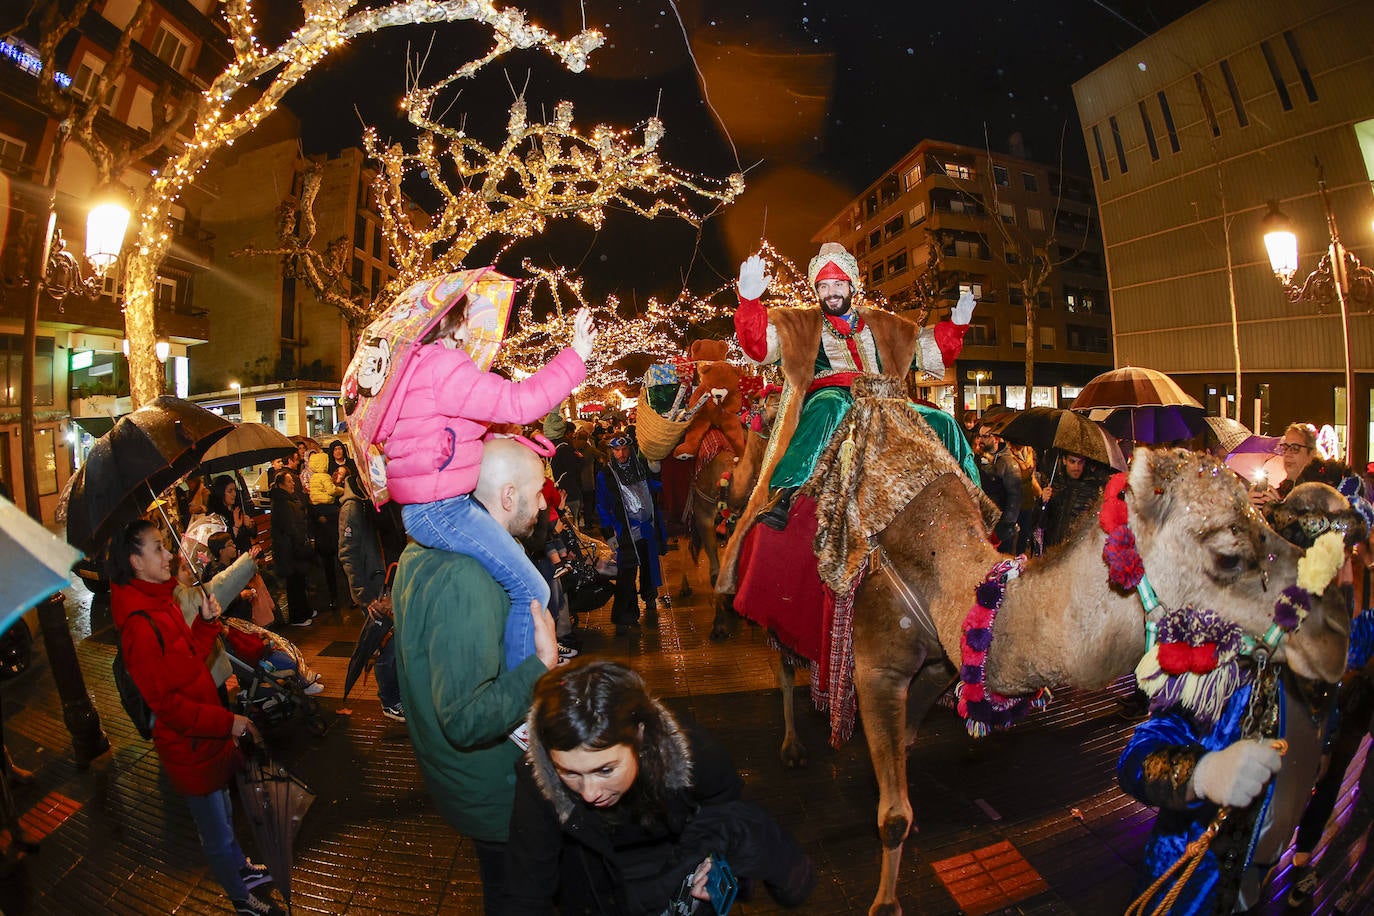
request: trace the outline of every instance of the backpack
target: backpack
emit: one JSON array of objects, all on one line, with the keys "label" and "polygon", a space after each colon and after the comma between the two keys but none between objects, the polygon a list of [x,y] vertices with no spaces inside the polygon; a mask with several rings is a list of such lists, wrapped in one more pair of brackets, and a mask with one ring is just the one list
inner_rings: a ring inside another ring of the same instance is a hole
[{"label": "backpack", "polygon": [[[127,670],[122,654],[122,639],[112,663],[113,679],[122,705],[141,737],[147,739],[152,737],[154,714]],[[165,652],[165,644],[161,634],[146,612],[132,611],[128,617],[141,616],[147,620],[158,640],[160,648]]]}]

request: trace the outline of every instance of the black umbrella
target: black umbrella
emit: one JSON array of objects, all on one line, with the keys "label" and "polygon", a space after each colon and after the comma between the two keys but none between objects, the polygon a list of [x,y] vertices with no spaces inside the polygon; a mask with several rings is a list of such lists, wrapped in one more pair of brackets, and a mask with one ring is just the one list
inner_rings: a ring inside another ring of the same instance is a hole
[{"label": "black umbrella", "polygon": [[370,667],[378,654],[392,636],[393,626],[392,617],[384,613],[369,610],[355,648],[349,661],[343,687],[343,696],[346,700],[351,689],[365,670]]},{"label": "black umbrella", "polygon": [[1078,454],[1118,470],[1126,470],[1126,461],[1114,437],[1095,421],[1066,409],[1043,407],[1032,407],[1011,417],[999,434],[1010,443],[1029,445],[1042,452],[1051,448]]},{"label": "black umbrella", "polygon": [[196,468],[204,452],[233,429],[233,425],[218,415],[185,400],[163,395],[117,421],[112,429],[95,443],[86,462],[71,479],[59,505],[59,520],[65,519],[68,542],[88,553],[94,552],[117,528],[142,514],[158,494]]},{"label": "black umbrella", "polygon": [[246,764],[236,775],[241,803],[249,819],[255,843],[274,884],[289,908],[293,843],[304,815],[315,798],[313,791],[285,768],[270,760],[264,749],[255,746],[249,750]]},{"label": "black umbrella", "polygon": [[214,444],[202,457],[200,469],[204,473],[213,474],[235,470],[269,462],[276,458],[283,458],[297,451],[296,443],[272,427],[261,423],[246,422],[235,425],[229,434]]}]

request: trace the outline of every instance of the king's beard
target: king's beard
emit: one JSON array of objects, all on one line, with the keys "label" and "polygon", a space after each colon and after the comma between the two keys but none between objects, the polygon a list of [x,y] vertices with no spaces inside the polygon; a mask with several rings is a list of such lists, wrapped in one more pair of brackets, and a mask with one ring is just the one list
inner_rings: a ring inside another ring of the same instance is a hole
[{"label": "king's beard", "polygon": [[836,317],[842,316],[848,313],[851,308],[853,296],[852,294],[845,296],[835,295],[825,299],[820,299],[820,304],[824,312],[829,315]]}]

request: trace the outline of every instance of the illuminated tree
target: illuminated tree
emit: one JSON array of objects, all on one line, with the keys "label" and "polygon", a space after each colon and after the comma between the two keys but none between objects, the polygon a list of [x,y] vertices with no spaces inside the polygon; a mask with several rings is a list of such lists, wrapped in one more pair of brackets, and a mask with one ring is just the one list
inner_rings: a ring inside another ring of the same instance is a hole
[{"label": "illuminated tree", "polygon": [[[452,73],[450,81],[470,77],[487,64],[514,49],[540,48],[558,58],[571,72],[584,70],[588,55],[604,41],[599,33],[590,29],[563,41],[529,22],[520,10],[498,7],[490,0],[400,0],[362,9],[356,0],[302,0],[303,23],[275,48],[258,42],[251,0],[222,0],[233,59],[197,98],[190,137],[152,174],[149,182],[134,194],[136,234],[130,245],[124,276],[126,336],[130,346],[131,393],[135,408],[156,396],[163,390],[163,373],[155,355],[154,307],[157,270],[172,244],[170,210],[213,156],[256,127],[273,112],[287,92],[336,51],[358,37],[391,27],[421,23],[468,21],[484,24],[494,35],[490,50]],[[154,107],[164,136],[175,130],[174,119],[190,114],[165,99]],[[53,24],[72,29],[91,2],[80,0],[75,11],[64,16],[57,2],[51,4]],[[42,84],[53,84],[55,41],[44,42]],[[118,79],[119,73],[107,66],[96,91],[103,92]],[[130,26],[119,40],[127,62],[129,41],[136,30]],[[148,15],[149,0],[142,0],[134,18]],[[99,167],[103,152],[92,153]]]}]

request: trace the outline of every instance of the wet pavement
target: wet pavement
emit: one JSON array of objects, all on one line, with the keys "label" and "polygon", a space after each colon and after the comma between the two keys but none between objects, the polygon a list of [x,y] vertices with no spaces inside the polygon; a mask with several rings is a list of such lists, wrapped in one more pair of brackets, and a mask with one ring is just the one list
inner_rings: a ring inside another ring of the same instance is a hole
[{"label": "wet pavement", "polygon": [[[1049,709],[1010,731],[975,743],[949,710],[932,712],[909,759],[908,777],[920,832],[909,839],[899,887],[906,913],[1110,914],[1126,908],[1153,813],[1115,788],[1114,763],[1133,726],[1117,702],[1127,691],[1120,683],[1104,691],[1062,691]],[[85,771],[75,767],[59,701],[41,652],[31,670],[3,684],[6,741],[17,764],[35,771],[34,783],[15,790],[27,833],[41,838],[41,852],[22,857],[0,884],[0,914],[228,913],[223,895],[206,868],[188,811],[162,775],[150,741],[140,740],[119,704],[109,671],[116,641],[106,605],[76,584],[67,600],[81,664],[113,749]],[[298,913],[396,914],[481,913],[480,892],[473,849],[437,816],[414,760],[404,726],[382,716],[372,683],[360,685],[342,702],[342,675],[362,618],[352,610],[323,613],[313,627],[287,629],[325,681],[326,734],[314,738],[297,722],[268,734],[274,753],[318,793],[296,841],[291,903]],[[876,888],[879,848],[875,823],[877,791],[861,731],[840,750],[829,747],[827,718],[812,709],[804,686],[798,687],[798,729],[811,754],[808,768],[788,771],[779,761],[780,707],[765,635],[743,623],[723,645],[709,642],[711,611],[704,569],[689,571],[697,594],[681,599],[676,588],[685,561],[676,550],[666,560],[673,606],[663,611],[661,629],[616,639],[606,608],[583,617],[584,650],[631,664],[673,709],[689,711],[731,749],[752,797],[767,806],[798,837],[817,865],[820,883],[802,913],[865,913]],[[1286,858],[1259,913],[1331,913],[1337,896],[1353,889],[1353,913],[1374,913],[1374,857],[1365,856],[1371,819],[1348,784],[1317,861],[1322,882],[1310,904],[1293,911],[1282,903],[1290,878]],[[762,892],[732,911],[745,915],[780,912]],[[246,850],[253,847],[239,816]]]}]

